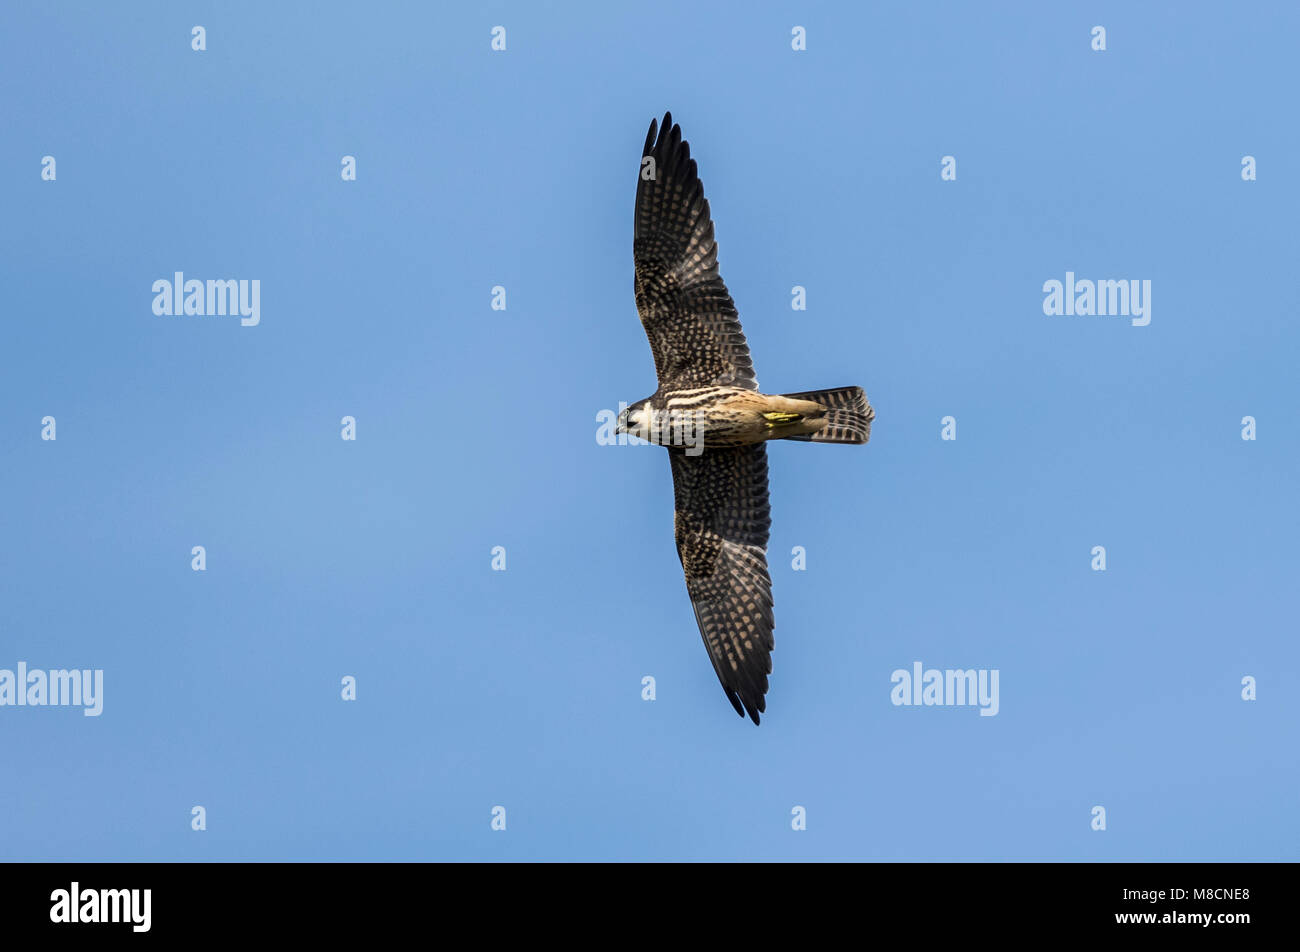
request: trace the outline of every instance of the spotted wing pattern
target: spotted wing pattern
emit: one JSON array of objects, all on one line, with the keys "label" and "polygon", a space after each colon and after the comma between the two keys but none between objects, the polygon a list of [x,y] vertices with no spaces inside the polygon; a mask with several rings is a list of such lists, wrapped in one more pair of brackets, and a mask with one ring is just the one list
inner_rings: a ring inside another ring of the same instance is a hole
[{"label": "spotted wing pattern", "polygon": [[674,481],[676,543],[701,634],[726,695],[740,716],[747,713],[757,725],[764,710],[774,644],[771,584],[765,557],[770,525],[766,448],[762,443],[732,448],[709,448],[696,457],[676,448],[669,451]]},{"label": "spotted wing pattern", "polygon": [[757,390],[752,361],[733,301],[719,274],[713,224],[695,163],[678,127],[667,112],[660,127],[652,120],[644,147],[636,196],[634,242],[635,288],[637,307],[653,353],[661,392],[722,384]]}]

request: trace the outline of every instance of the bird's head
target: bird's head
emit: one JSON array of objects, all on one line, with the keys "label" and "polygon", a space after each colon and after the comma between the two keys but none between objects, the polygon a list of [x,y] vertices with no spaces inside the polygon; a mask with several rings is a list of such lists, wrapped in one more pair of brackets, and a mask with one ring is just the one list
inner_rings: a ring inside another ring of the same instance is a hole
[{"label": "bird's head", "polygon": [[625,408],[620,412],[616,426],[616,432],[639,436],[648,421],[647,404],[648,397]]}]

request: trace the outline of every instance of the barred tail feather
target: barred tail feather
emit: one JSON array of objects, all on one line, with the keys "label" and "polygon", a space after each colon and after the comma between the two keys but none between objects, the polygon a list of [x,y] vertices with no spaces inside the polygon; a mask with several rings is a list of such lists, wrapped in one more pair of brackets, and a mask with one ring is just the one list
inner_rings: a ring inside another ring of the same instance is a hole
[{"label": "barred tail feather", "polygon": [[827,407],[826,424],[820,430],[812,434],[785,437],[793,440],[834,443],[863,444],[868,442],[875,414],[862,388],[856,386],[782,395],[791,399],[811,401]]}]

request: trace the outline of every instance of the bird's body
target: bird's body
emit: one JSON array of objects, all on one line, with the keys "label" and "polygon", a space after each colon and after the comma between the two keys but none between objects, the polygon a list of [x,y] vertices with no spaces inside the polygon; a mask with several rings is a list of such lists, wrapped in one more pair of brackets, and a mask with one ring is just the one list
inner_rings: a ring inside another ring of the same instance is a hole
[{"label": "bird's body", "polygon": [[696,445],[706,448],[738,446],[763,442],[770,439],[814,434],[824,426],[827,410],[821,404],[777,395],[766,395],[753,390],[731,386],[714,386],[672,391],[656,395],[628,410],[628,431],[651,442],[666,446],[690,447]]},{"label": "bird's body", "polygon": [[766,446],[771,439],[837,443],[867,443],[875,414],[859,386],[770,396],[760,392],[733,301],[719,274],[713,224],[694,161],[669,113],[661,128],[652,120],[644,148],[636,197],[634,251],[636,302],[651,347],[659,380],[658,391],[621,412],[617,429],[667,447],[674,481],[675,537],[697,623],[720,681],[735,710],[758,723],[765,706],[774,643],[771,584],[765,557],[770,525]]}]

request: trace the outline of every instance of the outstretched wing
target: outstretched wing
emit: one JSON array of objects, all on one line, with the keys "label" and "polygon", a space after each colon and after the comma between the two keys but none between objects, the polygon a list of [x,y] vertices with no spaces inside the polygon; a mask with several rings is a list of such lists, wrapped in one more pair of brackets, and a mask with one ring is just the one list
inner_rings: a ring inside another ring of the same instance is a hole
[{"label": "outstretched wing", "polygon": [[667,112],[656,140],[656,123],[652,120],[645,144],[636,196],[634,242],[635,289],[638,311],[650,342],[661,391],[717,385],[758,389],[751,359],[733,301],[719,274],[714,229],[695,163],[678,127]]},{"label": "outstretched wing", "polygon": [[708,448],[696,457],[676,448],[669,451],[674,481],[676,543],[701,634],[726,695],[741,717],[747,712],[756,725],[764,709],[774,643],[771,586],[765,555],[770,525],[766,447],[762,443],[730,448]]}]

